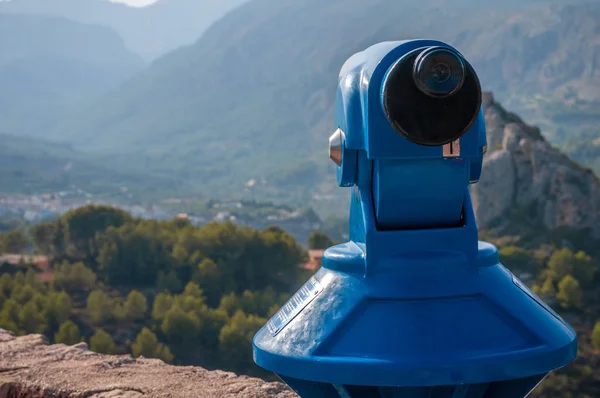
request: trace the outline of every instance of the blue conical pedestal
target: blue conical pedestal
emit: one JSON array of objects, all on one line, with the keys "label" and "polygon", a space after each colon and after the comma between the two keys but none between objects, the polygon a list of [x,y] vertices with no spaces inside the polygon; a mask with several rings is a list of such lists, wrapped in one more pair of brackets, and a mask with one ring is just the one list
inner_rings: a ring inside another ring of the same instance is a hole
[{"label": "blue conical pedestal", "polygon": [[254,357],[257,364],[275,373],[302,397],[441,398],[523,398],[551,371],[572,362],[577,352],[575,333],[567,324],[499,263],[496,247],[480,241],[477,264],[469,264],[451,256],[441,255],[430,259],[414,258],[397,259],[387,267],[367,278],[362,277],[363,257],[360,248],[351,243],[332,247],[325,252],[322,268],[254,338]]},{"label": "blue conical pedestal", "polygon": [[[330,156],[335,163],[338,185],[351,188],[350,241],[325,250],[322,267],[253,338],[254,360],[259,366],[276,374],[303,398],[524,398],[548,373],[572,362],[577,352],[576,335],[572,328],[500,263],[496,246],[480,242],[468,185],[478,182],[487,143],[479,82],[473,68],[465,61],[465,78],[460,101],[423,98],[410,81],[411,62],[427,49],[440,48],[459,54],[444,42],[425,40],[379,43],[349,58],[340,72],[336,104],[335,132],[330,139]],[[422,138],[434,130],[427,130],[433,118],[445,116],[461,135],[450,145],[420,145],[410,141],[410,135],[392,127],[389,118],[397,117]],[[387,96],[385,88],[393,84],[394,101]],[[457,118],[467,120],[468,124],[455,123]],[[432,113],[418,104],[432,106]]]}]

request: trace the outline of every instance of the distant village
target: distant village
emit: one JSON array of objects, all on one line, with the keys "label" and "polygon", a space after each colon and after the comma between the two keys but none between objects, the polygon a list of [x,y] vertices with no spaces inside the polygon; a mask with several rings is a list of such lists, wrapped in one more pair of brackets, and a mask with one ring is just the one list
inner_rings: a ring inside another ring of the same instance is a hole
[{"label": "distant village", "polygon": [[27,195],[4,193],[0,193],[0,217],[7,218],[20,218],[32,223],[35,223],[58,217],[71,209],[94,203],[95,204],[113,205],[129,212],[135,216],[146,218],[167,219],[173,217],[157,206],[129,206],[113,203],[109,203],[96,199],[92,200],[89,195],[79,191],[61,191],[57,192]]},{"label": "distant village", "polygon": [[100,204],[114,206],[122,209],[134,216],[149,219],[166,220],[176,218],[185,218],[195,225],[203,225],[211,221],[222,222],[230,221],[240,225],[244,225],[259,229],[272,225],[279,226],[295,237],[299,243],[305,245],[311,232],[322,228],[322,222],[314,212],[308,213],[270,205],[263,205],[256,203],[245,203],[241,201],[221,201],[211,200],[208,206],[195,206],[193,211],[182,211],[186,206],[186,199],[167,199],[155,204],[128,204],[111,202],[96,198],[80,190],[43,193],[28,195],[8,193],[0,193],[0,218],[13,219],[21,219],[33,224],[56,218],[72,209],[90,204]]},{"label": "distant village", "polygon": [[[323,226],[315,214],[308,217],[300,212],[271,207],[265,216],[255,217],[239,216],[241,209],[244,216],[244,204],[240,202],[215,202],[210,205],[212,211],[202,214],[186,213],[168,210],[181,201],[181,199],[171,199],[164,202],[162,207],[158,205],[126,205],[94,200],[78,191],[65,191],[32,195],[10,194],[0,193],[0,218],[13,219],[21,219],[33,224],[57,218],[69,210],[90,204],[99,204],[115,206],[128,212],[134,216],[149,219],[166,220],[176,218],[185,218],[195,225],[202,225],[212,221],[221,222],[229,221],[259,229],[275,224],[285,230],[297,239],[300,244],[305,245],[311,232],[319,229]],[[0,256],[0,265],[11,264],[15,266],[22,262],[34,264],[41,270],[40,278],[47,281],[51,276],[48,266],[48,257],[35,255],[5,254]],[[320,268],[323,250],[307,250],[308,262],[299,265],[303,268],[314,272]]]}]

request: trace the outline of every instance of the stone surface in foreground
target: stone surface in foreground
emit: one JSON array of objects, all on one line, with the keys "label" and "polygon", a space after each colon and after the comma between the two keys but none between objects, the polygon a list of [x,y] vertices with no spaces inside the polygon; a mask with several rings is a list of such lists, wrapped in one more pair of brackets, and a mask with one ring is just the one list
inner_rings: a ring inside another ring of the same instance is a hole
[{"label": "stone surface in foreground", "polygon": [[298,398],[283,383],[270,383],[257,379],[221,371],[211,371],[198,367],[180,367],[168,365],[159,360],[105,355],[89,351],[85,342],[70,347],[62,344],[49,345],[45,337],[41,335],[32,335],[17,337],[0,328],[0,397],[15,398],[80,398],[127,398],[150,397],[171,398],[188,397],[201,398],[252,397]]}]

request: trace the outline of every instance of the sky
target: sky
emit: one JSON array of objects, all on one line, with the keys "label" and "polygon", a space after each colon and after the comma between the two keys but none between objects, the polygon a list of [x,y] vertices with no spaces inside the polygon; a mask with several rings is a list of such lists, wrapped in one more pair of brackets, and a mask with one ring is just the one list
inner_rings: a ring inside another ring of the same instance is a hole
[{"label": "sky", "polygon": [[[108,1],[116,3],[122,3],[135,7],[142,7],[156,2],[159,0],[108,0]],[[5,1],[11,1],[9,0],[0,0],[0,2]]]},{"label": "sky", "polygon": [[157,1],[158,0],[110,0],[111,2],[120,3],[124,3],[131,6],[140,7],[148,5],[153,3]]}]

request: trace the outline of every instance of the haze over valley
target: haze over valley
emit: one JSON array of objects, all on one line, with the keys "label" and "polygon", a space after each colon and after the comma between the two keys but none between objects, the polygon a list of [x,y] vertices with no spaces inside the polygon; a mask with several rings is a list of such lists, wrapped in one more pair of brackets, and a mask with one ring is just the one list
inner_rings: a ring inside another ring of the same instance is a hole
[{"label": "haze over valley", "polygon": [[[248,198],[247,180],[255,179],[254,198],[331,210],[348,193],[335,186],[334,173],[326,152],[327,137],[330,133],[337,72],[347,57],[378,41],[428,36],[445,40],[457,46],[474,65],[484,85],[507,108],[540,127],[545,137],[585,166],[599,172],[600,46],[600,3],[593,1],[516,1],[493,5],[473,0],[420,2],[414,1],[305,1],[255,0],[248,2],[187,2],[183,0],[163,0],[142,9],[98,0],[15,0],[0,3],[0,84],[7,89],[0,91],[0,128],[6,141],[25,136],[72,146],[68,159],[79,157],[115,172],[178,181],[180,194],[202,194],[220,197]],[[149,56],[149,49],[163,28],[179,33]],[[140,22],[152,15],[162,23]],[[135,41],[128,28],[140,34]]]}]

